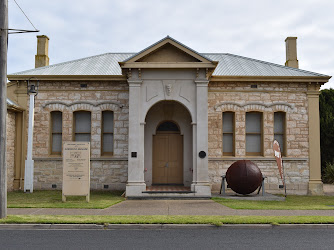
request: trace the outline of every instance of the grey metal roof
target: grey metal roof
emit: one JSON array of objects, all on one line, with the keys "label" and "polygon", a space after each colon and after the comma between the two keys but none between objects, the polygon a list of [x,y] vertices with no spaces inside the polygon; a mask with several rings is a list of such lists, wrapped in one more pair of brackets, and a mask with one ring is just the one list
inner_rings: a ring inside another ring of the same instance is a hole
[{"label": "grey metal roof", "polygon": [[[329,77],[329,76],[317,73],[294,68],[249,58],[226,53],[201,53],[201,55],[213,61],[217,61],[219,62],[212,76],[285,76],[318,77],[316,76],[325,77]],[[8,76],[23,75],[60,75],[64,76],[75,75],[90,75],[121,76],[121,69],[118,62],[124,61],[137,54],[138,53],[107,53],[100,55],[94,56],[67,62],[29,70],[11,74]]]},{"label": "grey metal roof", "polygon": [[294,68],[288,67],[281,65],[258,60],[254,59],[231,54],[227,53],[208,53],[204,55],[214,61],[218,61],[219,63],[216,68],[213,74],[215,76],[327,76],[322,74],[317,73]]},{"label": "grey metal roof", "polygon": [[108,53],[94,56],[71,61],[66,62],[43,67],[37,68],[16,73],[8,75],[121,75],[121,69],[118,62],[120,62],[133,55],[135,53]]}]

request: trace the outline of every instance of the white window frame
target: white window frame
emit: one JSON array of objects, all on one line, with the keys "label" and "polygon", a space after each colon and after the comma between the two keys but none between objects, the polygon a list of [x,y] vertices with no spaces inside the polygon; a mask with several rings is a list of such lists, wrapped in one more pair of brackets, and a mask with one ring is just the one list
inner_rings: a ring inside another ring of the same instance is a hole
[{"label": "white window frame", "polygon": [[[246,112],[245,123],[245,132],[246,136],[245,137],[246,141],[245,145],[246,155],[249,156],[263,156],[263,112],[253,111],[249,111],[251,112]],[[255,113],[260,115],[260,131],[258,132],[249,132],[247,126],[247,114],[255,114]],[[251,136],[253,135],[260,136],[260,151],[258,152],[248,152],[247,149],[247,137]]]}]

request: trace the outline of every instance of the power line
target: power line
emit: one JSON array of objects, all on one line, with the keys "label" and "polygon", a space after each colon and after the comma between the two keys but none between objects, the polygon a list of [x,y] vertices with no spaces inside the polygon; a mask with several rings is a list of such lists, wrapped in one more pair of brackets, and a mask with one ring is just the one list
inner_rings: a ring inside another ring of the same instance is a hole
[{"label": "power line", "polygon": [[16,1],[17,0],[14,0],[14,1],[19,8],[25,16],[27,19],[31,24],[36,31],[37,31],[36,27],[35,27],[28,17],[19,5]]}]

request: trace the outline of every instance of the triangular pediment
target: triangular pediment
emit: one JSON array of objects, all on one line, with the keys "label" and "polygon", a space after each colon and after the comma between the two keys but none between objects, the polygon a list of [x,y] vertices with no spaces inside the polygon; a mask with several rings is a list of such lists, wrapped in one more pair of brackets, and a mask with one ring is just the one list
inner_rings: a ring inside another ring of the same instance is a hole
[{"label": "triangular pediment", "polygon": [[166,44],[146,55],[135,61],[137,62],[201,62],[200,60],[180,49],[169,43],[166,43]]},{"label": "triangular pediment", "polygon": [[167,36],[167,37],[150,46],[122,62],[120,64],[122,68],[150,68],[157,67],[161,68],[165,67],[172,68],[170,67],[183,68],[216,68],[217,63],[204,56],[181,43],[171,37]]}]

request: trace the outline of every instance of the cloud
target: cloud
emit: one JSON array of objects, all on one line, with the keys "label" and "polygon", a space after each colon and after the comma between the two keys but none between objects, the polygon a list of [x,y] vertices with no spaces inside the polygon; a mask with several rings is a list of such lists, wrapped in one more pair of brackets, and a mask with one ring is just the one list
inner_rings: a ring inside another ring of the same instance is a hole
[{"label": "cloud", "polygon": [[[226,52],[280,64],[285,64],[285,46],[284,41],[287,36],[298,36],[298,57],[301,68],[334,76],[334,35],[333,31],[334,21],[331,17],[334,4],[331,0],[298,0],[292,1],[284,0],[278,1],[256,0],[250,1],[236,0],[232,1],[226,0],[171,0],[167,1],[145,0],[96,0],[92,2],[87,0],[58,1],[31,0],[27,1],[17,0],[20,5],[37,28],[41,30],[41,34],[49,35],[50,41],[49,56],[52,64],[108,52],[136,52],[169,35],[197,51],[202,52]],[[16,72],[34,67],[34,56],[36,52],[36,39],[35,34],[25,34],[21,35],[11,35],[9,40],[8,73]],[[11,27],[32,29],[31,25],[16,6],[13,1],[9,0],[9,22]],[[333,79],[329,84],[324,85],[334,87]]]}]

